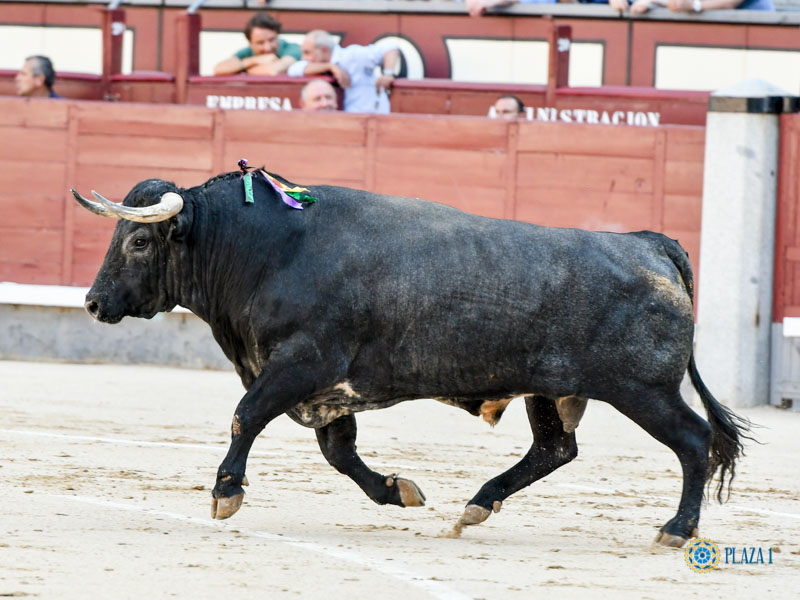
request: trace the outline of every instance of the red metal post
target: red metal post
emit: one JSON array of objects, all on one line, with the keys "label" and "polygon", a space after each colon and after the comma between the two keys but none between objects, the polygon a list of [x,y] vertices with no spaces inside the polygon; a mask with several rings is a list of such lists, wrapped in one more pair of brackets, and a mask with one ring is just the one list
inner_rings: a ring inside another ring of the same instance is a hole
[{"label": "red metal post", "polygon": [[559,25],[552,23],[549,38],[549,55],[548,76],[546,92],[546,106],[555,106],[556,90],[560,87],[567,87],[569,83],[569,62],[572,37],[572,27],[567,25]]},{"label": "red metal post", "polygon": [[188,80],[191,76],[199,74],[199,37],[202,26],[200,14],[184,12],[178,15],[176,22],[175,51],[175,59],[176,101],[179,105],[186,103],[188,88]]},{"label": "red metal post", "polygon": [[121,73],[122,67],[122,57],[123,35],[126,28],[125,13],[124,9],[106,9],[101,12],[102,46],[103,55],[102,76],[103,96],[107,95],[110,89],[110,79],[112,75]]}]

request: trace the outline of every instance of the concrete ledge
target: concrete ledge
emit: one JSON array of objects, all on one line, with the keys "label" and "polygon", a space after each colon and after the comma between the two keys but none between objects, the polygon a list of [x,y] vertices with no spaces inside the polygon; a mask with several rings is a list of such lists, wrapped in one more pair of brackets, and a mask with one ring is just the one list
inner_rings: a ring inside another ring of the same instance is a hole
[{"label": "concrete ledge", "polygon": [[56,286],[23,285],[2,282],[0,286],[0,359],[17,360],[48,360],[91,363],[147,364],[195,368],[231,370],[232,366],[215,341],[207,324],[190,312],[182,308],[171,313],[162,313],[150,320],[127,318],[117,325],[108,325],[96,322],[84,312],[83,303],[87,288]]}]

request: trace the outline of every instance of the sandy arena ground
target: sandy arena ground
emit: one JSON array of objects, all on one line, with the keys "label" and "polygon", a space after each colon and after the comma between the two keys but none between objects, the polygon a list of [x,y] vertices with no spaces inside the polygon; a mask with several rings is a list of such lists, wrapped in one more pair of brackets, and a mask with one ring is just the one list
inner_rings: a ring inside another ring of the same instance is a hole
[{"label": "sandy arena ground", "polygon": [[466,529],[461,539],[443,539],[481,483],[513,464],[531,441],[522,401],[514,401],[495,430],[466,413],[427,399],[359,416],[359,448],[368,464],[386,474],[395,471],[416,481],[428,497],[428,507],[413,509],[376,506],[351,481],[327,466],[310,431],[281,416],[257,440],[248,464],[249,489],[241,511],[224,523],[209,519],[210,490],[228,441],[229,423],[243,390],[233,372],[206,372],[158,368],[0,362],[0,597],[84,598],[267,598],[496,599],[797,598],[800,581],[800,414],[765,408],[739,411],[764,427],[757,432],[764,445],[750,445],[728,504],[705,507],[699,531],[720,546],[773,548],[773,564],[722,564],[713,572],[698,575],[686,566],[683,551],[650,545],[659,528],[677,510],[681,481],[675,456],[605,404],[591,403],[577,432],[581,454],[574,462],[511,498],[481,526]]}]

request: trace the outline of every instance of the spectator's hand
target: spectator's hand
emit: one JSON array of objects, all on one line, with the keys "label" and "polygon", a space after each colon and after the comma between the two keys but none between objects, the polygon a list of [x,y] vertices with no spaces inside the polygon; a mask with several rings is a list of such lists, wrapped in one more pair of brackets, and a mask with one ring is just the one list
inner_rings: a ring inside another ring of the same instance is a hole
[{"label": "spectator's hand", "polygon": [[628,10],[629,6],[628,0],[609,0],[609,5],[611,8],[620,12],[624,12]]},{"label": "spectator's hand", "polygon": [[692,12],[692,0],[668,0],[667,5],[670,11],[675,12]]},{"label": "spectator's hand", "polygon": [[[636,0],[631,4],[630,11],[631,14],[643,14],[649,10],[653,4],[652,0]],[[688,0],[686,1],[692,1]]]},{"label": "spectator's hand", "polygon": [[505,6],[514,3],[514,0],[465,0],[466,5],[470,15],[473,16],[480,16],[484,14],[487,9],[497,6]]},{"label": "spectator's hand", "polygon": [[388,75],[384,74],[376,79],[375,83],[377,90],[385,89],[388,90],[393,83],[395,79],[394,75]]},{"label": "spectator's hand", "polygon": [[345,88],[350,87],[350,83],[351,85],[349,74],[343,69],[337,65],[331,65],[330,70],[333,76],[340,87]]},{"label": "spectator's hand", "polygon": [[264,54],[246,58],[246,72],[251,75],[275,75],[277,72],[276,65],[279,60],[276,54]]}]

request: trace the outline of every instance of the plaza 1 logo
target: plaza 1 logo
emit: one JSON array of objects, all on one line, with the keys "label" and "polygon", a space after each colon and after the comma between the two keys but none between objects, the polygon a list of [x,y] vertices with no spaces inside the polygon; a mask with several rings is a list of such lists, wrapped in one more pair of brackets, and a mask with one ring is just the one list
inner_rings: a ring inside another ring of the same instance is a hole
[{"label": "plaza 1 logo", "polygon": [[[708,573],[717,567],[721,559],[721,554],[718,545],[708,538],[694,538],[688,544],[684,552],[685,560],[688,567],[698,573]],[[725,554],[724,563],[736,565],[741,564],[773,564],[773,548],[766,549],[754,547],[725,547]]]},{"label": "plaza 1 logo", "polygon": [[718,546],[712,541],[706,538],[694,538],[688,544],[684,552],[686,565],[697,573],[707,573],[716,568],[720,560],[720,554]]}]

